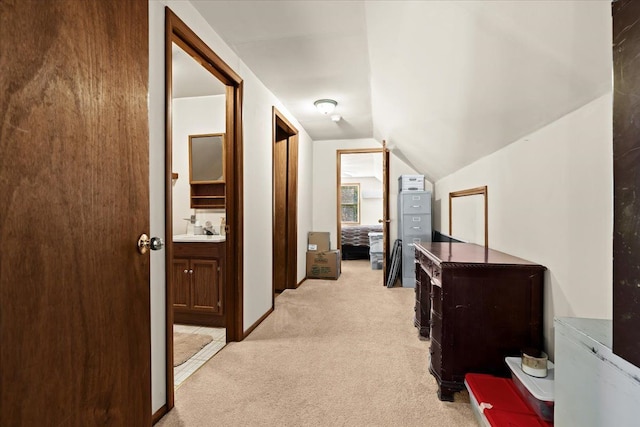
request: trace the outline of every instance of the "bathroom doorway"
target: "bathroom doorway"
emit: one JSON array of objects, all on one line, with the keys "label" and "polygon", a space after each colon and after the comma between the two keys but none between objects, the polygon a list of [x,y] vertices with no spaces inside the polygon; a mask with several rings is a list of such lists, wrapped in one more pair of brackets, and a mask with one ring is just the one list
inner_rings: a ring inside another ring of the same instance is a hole
[{"label": "bathroom doorway", "polygon": [[178,385],[226,344],[243,339],[242,310],[242,158],[241,117],[242,79],[211,50],[205,43],[170,10],[166,7],[165,62],[166,84],[166,191],[165,195],[166,237],[167,397],[167,411],[174,407],[174,389]]},{"label": "bathroom doorway", "polygon": [[177,43],[172,41],[172,169],[172,220],[173,232],[171,242],[173,249],[172,269],[173,321],[173,368],[174,388],[178,386],[226,345],[226,323],[223,301],[223,281],[226,210],[222,190],[220,198],[198,198],[193,194],[201,191],[200,186],[221,187],[225,185],[223,166],[226,129],[226,86],[220,81]]}]

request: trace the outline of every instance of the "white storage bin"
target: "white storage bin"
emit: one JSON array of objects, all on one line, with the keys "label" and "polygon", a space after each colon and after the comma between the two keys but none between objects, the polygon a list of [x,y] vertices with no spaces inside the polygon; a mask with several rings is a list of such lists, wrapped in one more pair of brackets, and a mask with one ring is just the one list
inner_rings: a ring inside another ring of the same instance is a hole
[{"label": "white storage bin", "polygon": [[380,253],[370,252],[370,257],[371,269],[374,270],[381,270],[383,267],[383,255],[380,251]]},{"label": "white storage bin", "polygon": [[383,252],[383,233],[379,232],[368,232],[369,240],[370,253],[379,253]]},{"label": "white storage bin", "polygon": [[518,357],[507,357],[505,360],[512,373],[512,379],[519,393],[539,417],[548,422],[553,422],[554,418],[554,364],[549,361],[547,367],[547,376],[543,378],[539,378],[528,375],[521,368],[521,359]]}]

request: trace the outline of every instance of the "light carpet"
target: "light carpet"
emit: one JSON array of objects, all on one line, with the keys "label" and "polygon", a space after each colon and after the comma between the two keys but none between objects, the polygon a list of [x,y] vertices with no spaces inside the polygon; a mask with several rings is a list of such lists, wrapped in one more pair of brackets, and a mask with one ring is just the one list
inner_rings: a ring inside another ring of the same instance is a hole
[{"label": "light carpet", "polygon": [[476,426],[467,393],[456,393],[456,402],[440,402],[436,395],[437,383],[428,370],[428,341],[420,340],[413,325],[415,294],[412,288],[385,288],[380,270],[371,270],[369,261],[343,261],[343,274],[338,280],[306,280],[297,290],[286,290],[276,299],[274,312],[243,341],[229,344],[186,381],[176,392],[174,409],[157,424],[161,427],[182,426]]},{"label": "light carpet", "polygon": [[212,336],[209,335],[174,332],[174,367],[178,366],[184,363],[196,354],[200,350],[213,340]]}]

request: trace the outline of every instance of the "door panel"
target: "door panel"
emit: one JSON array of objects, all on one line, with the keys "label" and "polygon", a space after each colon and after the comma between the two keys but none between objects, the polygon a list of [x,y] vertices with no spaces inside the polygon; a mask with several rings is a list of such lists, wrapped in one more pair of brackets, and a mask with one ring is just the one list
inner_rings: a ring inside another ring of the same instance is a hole
[{"label": "door panel", "polygon": [[148,149],[148,5],[147,0],[96,2],[22,0],[0,2],[0,184],[0,388],[0,425],[151,425],[150,374],[149,255],[139,255],[135,244],[139,235],[149,230]]},{"label": "door panel", "polygon": [[190,289],[190,265],[188,259],[174,259],[173,262],[173,303],[174,307],[189,308],[192,301],[189,301]]},{"label": "door panel", "polygon": [[195,259],[191,261],[191,269],[193,270],[192,279],[192,297],[193,295],[192,303],[194,309],[210,312],[218,312],[218,308],[220,285],[218,268],[219,264],[217,260],[199,260]]}]

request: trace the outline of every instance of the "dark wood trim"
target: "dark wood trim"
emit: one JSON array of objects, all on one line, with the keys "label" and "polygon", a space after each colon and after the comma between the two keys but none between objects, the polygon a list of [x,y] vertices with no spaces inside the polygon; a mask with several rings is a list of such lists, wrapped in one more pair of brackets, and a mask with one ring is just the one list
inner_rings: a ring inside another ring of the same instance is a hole
[{"label": "dark wood trim", "polygon": [[[341,249],[341,220],[340,197],[341,175],[341,154],[348,154],[371,153],[382,153],[383,155],[386,148],[382,147],[382,148],[349,149],[340,150],[340,149],[336,150],[336,209],[337,231],[336,242],[337,240],[337,248]],[[385,192],[389,190],[383,184],[383,201],[386,197]],[[388,239],[388,236],[383,234],[383,239]],[[383,217],[383,221],[389,219]]]},{"label": "dark wood trim", "polygon": [[168,408],[167,404],[165,404],[160,407],[152,416],[152,425],[154,425],[158,422],[159,422],[162,417],[168,413]]},{"label": "dark wood trim", "polygon": [[271,308],[245,331],[243,338],[243,339],[249,336],[249,334],[259,326],[274,310],[273,306],[272,308]]},{"label": "dark wood trim", "polygon": [[452,236],[452,199],[454,198],[470,196],[475,195],[482,195],[484,198],[484,246],[488,248],[489,247],[488,242],[488,186],[481,186],[483,187],[478,187],[452,192],[449,193],[449,236]]},{"label": "dark wood trim", "polygon": [[173,15],[167,7],[165,15],[165,241],[165,302],[166,332],[165,336],[166,342],[166,366],[165,370],[166,380],[166,396],[165,413],[174,407],[174,377],[173,356],[174,352],[173,333],[173,295],[171,283],[173,283],[173,246],[171,236],[173,235],[172,214],[172,176],[172,89],[172,49],[173,29],[171,16]]},{"label": "dark wood trim", "polygon": [[[288,155],[287,204],[286,208],[287,212],[287,220],[286,224],[287,232],[287,247],[291,249],[287,251],[287,262],[286,289],[295,289],[297,286],[297,241],[298,219],[297,213],[298,209],[297,197],[298,193],[298,158],[299,146],[298,131],[288,119],[274,106],[272,108],[272,187],[274,194],[272,201],[272,248],[275,252],[275,235],[276,231],[275,214],[275,157],[278,129],[288,135],[287,147]],[[275,269],[279,267],[273,264],[272,269],[272,308],[274,307],[275,301]]]},{"label": "dark wood trim", "polygon": [[243,199],[243,125],[242,118],[243,104],[244,82],[239,81],[233,92],[233,107],[227,107],[233,109],[234,121],[230,122],[230,113],[227,117],[227,128],[233,128],[235,137],[235,144],[233,148],[233,159],[228,158],[230,169],[226,170],[233,170],[233,187],[233,191],[229,194],[233,195],[233,220],[230,227],[232,238],[234,262],[233,268],[227,268],[227,279],[236,285],[231,288],[227,287],[226,290],[231,296],[225,301],[230,311],[227,324],[227,342],[234,341],[240,341],[244,339],[243,316],[243,292],[244,288],[243,275],[244,258],[243,241],[244,230]]},{"label": "dark wood trim", "polygon": [[390,153],[386,146],[386,141],[383,139],[383,150],[382,154],[383,160],[382,162],[383,166],[383,216],[382,220],[383,228],[383,281],[382,285],[386,286],[388,279],[388,273],[387,262],[390,255],[389,248],[390,250],[389,227],[390,222],[389,201],[389,178],[390,170],[389,165],[390,157]]},{"label": "dark wood trim", "polygon": [[297,200],[298,192],[298,132],[294,128],[295,132],[289,139],[289,160],[290,176],[288,192],[289,198],[287,217],[288,217],[288,244],[289,252],[288,263],[289,267],[288,269],[289,275],[287,283],[294,289],[297,283],[297,265],[298,259],[297,252],[298,246],[297,242],[298,234],[298,204]]},{"label": "dark wood trim", "polygon": [[228,86],[237,86],[243,79],[224,61],[194,32],[168,7],[166,6],[167,16],[170,21],[172,30],[171,34],[175,36],[173,40],[188,53],[196,53],[200,58],[199,62],[220,80],[224,84]]},{"label": "dark wood trim", "polygon": [[225,321],[227,341],[239,341],[244,338],[243,329],[243,204],[243,169],[242,108],[243,80],[176,15],[166,6],[165,11],[165,146],[165,173],[166,251],[166,351],[167,367],[166,371],[167,397],[167,410],[173,409],[174,403],[173,359],[173,314],[172,275],[173,245],[171,239],[173,234],[172,221],[172,112],[171,108],[172,90],[172,42],[176,43],[227,86],[226,91],[226,154],[225,158],[226,184],[226,216],[227,226],[224,304],[227,315]]},{"label": "dark wood trim", "polygon": [[307,279],[306,277],[304,278],[299,282],[298,283],[297,282],[296,289],[302,285]]}]

